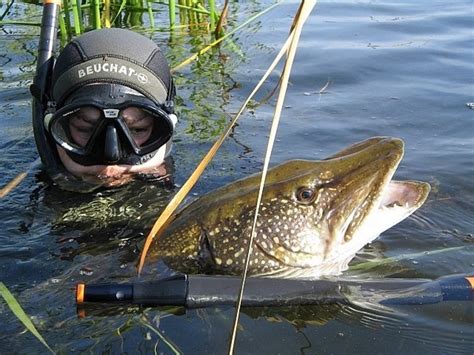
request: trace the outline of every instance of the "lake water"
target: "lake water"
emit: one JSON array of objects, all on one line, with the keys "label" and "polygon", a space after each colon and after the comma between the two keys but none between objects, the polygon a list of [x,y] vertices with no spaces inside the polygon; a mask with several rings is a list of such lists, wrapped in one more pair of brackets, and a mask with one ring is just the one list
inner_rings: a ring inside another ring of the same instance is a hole
[{"label": "lake water", "polygon": [[[427,202],[416,214],[383,234],[360,252],[353,264],[374,260],[374,267],[349,270],[346,274],[363,278],[437,278],[445,275],[474,273],[474,137],[474,111],[467,105],[474,101],[474,12],[471,0],[340,1],[320,1],[304,27],[291,78],[273,157],[272,164],[294,158],[321,159],[352,143],[377,135],[399,136],[407,143],[405,156],[395,178],[429,181],[433,187]],[[13,292],[53,350],[63,353],[85,352],[96,353],[226,353],[234,314],[233,306],[194,310],[113,307],[93,309],[83,318],[78,317],[72,291],[77,281],[124,281],[135,278],[140,246],[153,220],[168,201],[174,189],[151,183],[136,182],[122,189],[85,194],[63,192],[43,175],[40,167],[33,167],[21,185],[0,201],[0,280]],[[241,317],[236,348],[238,354],[430,353],[435,354],[474,353],[474,308],[470,302],[446,302],[434,305],[383,307],[357,302],[351,305],[246,309]],[[231,41],[176,73],[180,118],[174,148],[175,184],[182,184],[265,71],[285,39],[299,3],[286,1],[232,37]],[[31,101],[29,89],[34,72],[38,33],[37,27],[3,26],[0,41],[0,162],[2,186],[28,168],[37,157],[31,125]],[[191,199],[237,178],[260,170],[275,102],[274,98],[246,113],[192,193]],[[4,303],[0,302],[0,353],[43,353],[42,345],[19,322]],[[210,41],[207,33],[159,31],[149,35],[162,46],[173,67]],[[231,4],[229,29],[272,3],[243,1]],[[19,18],[39,21],[39,9],[17,3],[13,13]],[[278,82],[278,72],[268,81],[258,99],[264,98]],[[156,17],[166,24],[166,11]],[[384,265],[376,262],[388,258],[395,260]]]}]

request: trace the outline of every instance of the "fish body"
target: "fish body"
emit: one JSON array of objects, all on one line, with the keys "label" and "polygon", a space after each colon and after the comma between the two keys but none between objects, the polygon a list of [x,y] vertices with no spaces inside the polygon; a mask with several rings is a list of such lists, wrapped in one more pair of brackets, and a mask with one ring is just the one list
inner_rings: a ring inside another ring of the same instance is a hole
[{"label": "fish body", "polygon": [[[419,208],[426,199],[430,189],[429,183],[414,181],[391,181],[392,177],[404,153],[403,140],[387,137],[375,137],[353,145],[324,160],[317,161],[301,160],[291,160],[274,167],[268,171],[258,218],[248,273],[255,276],[272,276],[298,278],[314,278],[326,275],[336,275],[346,269],[349,262],[363,246],[376,238],[379,234],[402,220]],[[209,193],[196,200],[179,212],[164,233],[153,242],[151,249],[152,257],[161,259],[172,269],[188,273],[241,274],[244,268],[246,252],[250,238],[261,174],[255,174],[232,183]]]}]

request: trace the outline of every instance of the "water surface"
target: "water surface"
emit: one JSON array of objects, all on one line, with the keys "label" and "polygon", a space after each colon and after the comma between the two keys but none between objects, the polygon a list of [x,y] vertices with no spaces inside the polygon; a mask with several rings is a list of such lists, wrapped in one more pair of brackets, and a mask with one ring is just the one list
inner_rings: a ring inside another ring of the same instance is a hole
[{"label": "water surface", "polygon": [[[400,137],[406,142],[406,154],[395,178],[430,181],[433,189],[426,204],[410,218],[380,236],[377,240],[363,249],[353,263],[393,258],[398,261],[346,274],[363,278],[435,278],[456,273],[474,273],[473,185],[474,171],[474,112],[466,104],[474,101],[473,7],[470,1],[320,1],[303,30],[271,163],[297,158],[321,159],[352,143],[378,134]],[[17,297],[49,344],[58,352],[173,353],[173,348],[186,353],[225,353],[234,313],[230,306],[188,311],[173,309],[98,308],[84,318],[78,318],[71,290],[77,281],[123,281],[135,277],[135,265],[145,233],[175,189],[155,183],[136,182],[122,189],[80,195],[62,191],[45,177],[40,168],[35,166],[21,185],[0,202],[0,278]],[[340,306],[246,309],[243,315],[235,352],[288,354],[301,353],[474,353],[473,307],[469,303],[452,302],[434,305],[385,308],[359,301],[350,306]],[[236,112],[276,54],[286,36],[298,3],[285,2],[234,36],[230,42],[176,73],[180,118],[174,149],[175,184],[182,184],[232,115]],[[38,29],[4,25],[0,43],[0,131],[0,185],[4,185],[17,174],[27,169],[37,157],[30,121],[31,107],[29,89],[34,71]],[[275,103],[275,98],[247,112],[192,193],[191,198],[260,169]],[[164,50],[174,66],[211,40],[204,32],[148,33]],[[40,346],[1,302],[0,352],[39,352]],[[230,26],[243,22],[245,18],[270,5],[270,1],[232,3]],[[39,20],[39,12],[34,7],[17,4],[17,16]],[[259,98],[265,97],[278,81],[277,73],[270,78]],[[156,15],[166,22],[165,13]]]}]

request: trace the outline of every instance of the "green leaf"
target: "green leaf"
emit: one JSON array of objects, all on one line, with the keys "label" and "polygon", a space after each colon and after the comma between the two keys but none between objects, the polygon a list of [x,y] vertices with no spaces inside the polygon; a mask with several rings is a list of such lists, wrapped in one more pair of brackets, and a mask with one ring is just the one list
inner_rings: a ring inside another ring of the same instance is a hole
[{"label": "green leaf", "polygon": [[0,294],[3,298],[8,306],[15,315],[32,334],[36,336],[36,337],[50,352],[54,354],[54,352],[46,342],[37,330],[26,313],[25,313],[20,305],[4,284],[0,281]]}]

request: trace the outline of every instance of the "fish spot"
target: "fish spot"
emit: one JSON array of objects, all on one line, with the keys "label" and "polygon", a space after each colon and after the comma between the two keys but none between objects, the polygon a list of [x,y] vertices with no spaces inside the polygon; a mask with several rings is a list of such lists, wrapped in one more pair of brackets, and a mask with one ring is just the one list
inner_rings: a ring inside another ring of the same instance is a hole
[{"label": "fish spot", "polygon": [[220,258],[216,257],[215,256],[215,261],[217,265],[221,265],[222,264],[222,260]]},{"label": "fish spot", "polygon": [[244,248],[241,248],[239,251],[234,254],[234,257],[237,258],[244,252]]},{"label": "fish spot", "polygon": [[278,237],[273,237],[273,240],[277,245],[280,241]]},{"label": "fish spot", "polygon": [[233,260],[229,258],[229,259],[226,260],[226,265],[231,265],[233,262]]}]

